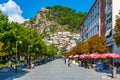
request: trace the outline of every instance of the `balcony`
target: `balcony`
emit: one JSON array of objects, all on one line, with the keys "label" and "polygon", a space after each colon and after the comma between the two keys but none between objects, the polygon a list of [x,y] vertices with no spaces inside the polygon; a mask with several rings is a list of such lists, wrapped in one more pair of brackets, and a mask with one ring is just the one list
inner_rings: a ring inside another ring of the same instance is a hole
[{"label": "balcony", "polygon": [[107,29],[113,28],[112,27],[112,23],[107,23],[107,26],[106,24]]},{"label": "balcony", "polygon": [[112,6],[111,5],[107,5],[106,10],[105,8],[105,13],[108,14],[111,12],[112,12]]},{"label": "balcony", "polygon": [[112,42],[113,42],[112,36],[108,38],[106,38],[107,44],[111,43]]}]

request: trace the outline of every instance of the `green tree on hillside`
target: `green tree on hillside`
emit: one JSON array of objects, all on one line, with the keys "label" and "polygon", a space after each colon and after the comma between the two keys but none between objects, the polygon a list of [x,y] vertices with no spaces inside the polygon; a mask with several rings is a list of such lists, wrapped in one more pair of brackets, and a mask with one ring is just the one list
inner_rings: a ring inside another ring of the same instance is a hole
[{"label": "green tree on hillside", "polygon": [[82,22],[86,15],[86,12],[78,12],[78,13],[74,10],[70,9],[72,8],[63,7],[59,5],[57,5],[52,7],[48,7],[46,8],[50,10],[50,11],[48,15],[48,18],[52,20],[57,21],[59,24],[64,25],[68,25],[68,30],[72,32],[78,32],[79,30],[80,23]]}]

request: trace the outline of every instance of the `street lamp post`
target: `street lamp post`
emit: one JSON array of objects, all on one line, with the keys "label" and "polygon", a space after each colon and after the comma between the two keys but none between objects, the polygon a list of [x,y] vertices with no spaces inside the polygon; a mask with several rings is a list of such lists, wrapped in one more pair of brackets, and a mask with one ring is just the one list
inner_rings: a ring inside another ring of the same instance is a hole
[{"label": "street lamp post", "polygon": [[29,45],[28,48],[29,53],[28,56],[28,68],[31,68],[31,59],[30,52],[30,48],[34,46],[33,45]]},{"label": "street lamp post", "polygon": [[35,54],[36,58],[37,61],[37,53],[39,50],[39,48],[36,48],[36,52],[37,51]]},{"label": "street lamp post", "polygon": [[16,67],[15,71],[17,74],[17,70],[18,60],[18,53],[17,55],[18,49],[17,50],[18,47],[18,43],[20,43],[21,45],[22,41],[16,41],[16,64],[15,69]]},{"label": "street lamp post", "polygon": [[112,73],[112,78],[117,78],[116,70],[116,66],[114,64],[114,59],[112,60],[113,64],[113,68]]},{"label": "street lamp post", "polygon": [[17,45],[18,41],[16,41],[16,64],[15,69],[16,67],[15,71],[17,74],[17,66],[18,62],[17,51]]}]

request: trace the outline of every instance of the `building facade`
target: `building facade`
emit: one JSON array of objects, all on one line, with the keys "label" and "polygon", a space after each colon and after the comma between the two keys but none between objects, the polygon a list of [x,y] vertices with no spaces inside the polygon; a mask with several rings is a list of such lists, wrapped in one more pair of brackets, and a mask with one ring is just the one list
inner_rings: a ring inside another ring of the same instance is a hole
[{"label": "building facade", "polygon": [[120,53],[120,50],[115,43],[112,37],[115,32],[114,30],[116,15],[118,15],[118,14],[120,10],[120,4],[119,6],[120,0],[96,0],[91,8],[88,13],[86,17],[83,21],[80,27],[80,41],[85,41],[89,39],[91,37],[97,34],[100,36],[102,36],[106,39],[107,43],[107,46],[111,49],[108,49],[112,52],[115,52]]}]

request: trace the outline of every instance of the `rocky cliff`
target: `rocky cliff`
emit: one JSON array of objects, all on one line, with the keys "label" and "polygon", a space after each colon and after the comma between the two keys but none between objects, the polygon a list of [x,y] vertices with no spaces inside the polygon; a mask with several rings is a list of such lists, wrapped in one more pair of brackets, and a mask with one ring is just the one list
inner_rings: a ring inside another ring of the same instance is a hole
[{"label": "rocky cliff", "polygon": [[49,10],[44,8],[42,8],[37,14],[35,17],[36,18],[30,19],[30,20],[25,22],[24,25],[28,27],[32,27],[32,28],[37,30],[39,34],[43,34],[45,36],[43,37],[47,37],[45,35],[49,36],[49,34],[52,34],[58,31],[65,31],[65,27],[66,29],[67,25],[61,25],[55,21],[53,20],[51,20],[47,17],[49,13]]},{"label": "rocky cliff", "polygon": [[[73,45],[78,37],[78,36],[75,37],[74,34],[76,35],[79,35],[79,26],[81,25],[79,25],[83,18],[84,18],[85,14],[80,12],[81,13],[76,13],[75,11],[68,8],[65,8],[60,6],[56,6],[54,7],[49,7],[45,9],[46,8],[43,8],[38,12],[36,16],[28,21],[27,21],[23,24],[28,27],[32,27],[31,28],[36,30],[40,35],[42,38],[46,43],[47,44],[55,44],[61,52],[62,51],[66,51],[66,49]],[[57,33],[63,33],[64,35],[59,34]],[[66,46],[65,44],[68,44],[69,42],[70,44]],[[71,36],[69,40],[69,38],[70,34]],[[54,35],[54,34],[58,34],[59,35]],[[50,36],[53,35],[55,36]],[[76,33],[78,34],[75,34]],[[60,37],[61,36],[63,37]]]},{"label": "rocky cliff", "polygon": [[36,16],[28,21],[27,21],[23,24],[28,27],[32,27],[32,28],[37,30],[39,33],[40,34],[41,34],[43,38],[47,36],[49,36],[49,34],[52,34],[59,31],[68,31],[74,33],[79,33],[79,30],[80,24],[83,20],[85,18],[86,14],[85,12],[74,12],[76,11],[66,7],[64,7],[57,5],[52,7],[42,8],[36,15]]}]

